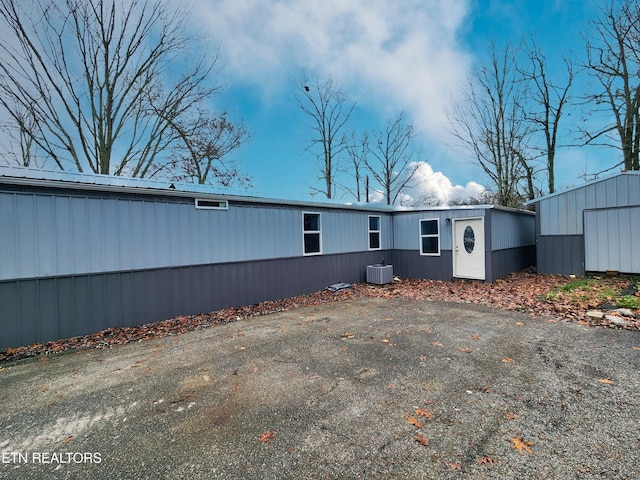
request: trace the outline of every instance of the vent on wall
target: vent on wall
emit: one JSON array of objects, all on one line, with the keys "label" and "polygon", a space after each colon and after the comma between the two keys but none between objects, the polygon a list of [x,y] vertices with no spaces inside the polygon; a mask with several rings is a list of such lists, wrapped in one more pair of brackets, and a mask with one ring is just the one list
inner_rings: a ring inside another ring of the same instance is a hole
[{"label": "vent on wall", "polygon": [[198,199],[197,199],[196,197],[195,202],[195,207],[198,209],[209,209],[228,210],[228,202],[225,200]]}]

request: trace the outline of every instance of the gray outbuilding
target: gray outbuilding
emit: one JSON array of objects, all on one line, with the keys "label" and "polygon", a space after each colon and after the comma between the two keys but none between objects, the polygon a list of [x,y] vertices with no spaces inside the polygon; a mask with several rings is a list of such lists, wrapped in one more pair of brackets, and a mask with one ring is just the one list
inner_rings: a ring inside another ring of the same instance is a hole
[{"label": "gray outbuilding", "polygon": [[183,185],[114,177],[39,172],[2,167],[0,177],[0,349],[97,332],[107,328],[134,326],[164,319],[310,293],[336,283],[365,282],[368,265],[379,264],[393,265],[393,275],[444,280],[463,278],[491,281],[535,263],[535,223],[533,213],[488,206],[460,207],[397,211],[378,204],[354,205],[292,201],[214,193],[211,186]]},{"label": "gray outbuilding", "polygon": [[640,273],[640,256],[637,252],[640,235],[640,172],[620,172],[622,173],[587,183],[581,186],[535,199],[528,203],[535,205],[537,214],[536,225],[537,270],[541,274],[583,275],[587,272],[599,272],[614,271],[626,273]]}]

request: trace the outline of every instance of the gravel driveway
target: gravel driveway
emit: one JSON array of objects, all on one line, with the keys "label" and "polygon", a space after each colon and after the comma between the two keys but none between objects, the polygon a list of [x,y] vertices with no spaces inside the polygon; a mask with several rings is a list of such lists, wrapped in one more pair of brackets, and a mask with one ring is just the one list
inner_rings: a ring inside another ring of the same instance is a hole
[{"label": "gravel driveway", "polygon": [[154,478],[227,479],[373,478],[406,479],[486,478],[497,479],[640,479],[640,332],[595,328],[573,323],[557,322],[477,306],[387,299],[357,299],[297,309],[169,337],[97,351],[84,351],[8,364],[0,372],[0,478],[19,479],[47,478],[138,479]]}]

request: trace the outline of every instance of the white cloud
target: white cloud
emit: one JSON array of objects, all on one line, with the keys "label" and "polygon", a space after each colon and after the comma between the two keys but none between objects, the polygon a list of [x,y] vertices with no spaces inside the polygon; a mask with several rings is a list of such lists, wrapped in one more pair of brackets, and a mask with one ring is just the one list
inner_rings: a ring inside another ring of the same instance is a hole
[{"label": "white cloud", "polygon": [[[425,162],[417,162],[418,166],[417,171],[414,177],[414,187],[406,190],[404,193],[403,203],[410,204],[425,199],[438,199],[444,206],[454,201],[466,200],[472,198],[477,198],[485,191],[485,187],[473,181],[469,182],[465,185],[453,185],[451,181],[441,171],[435,172],[429,163]],[[413,168],[416,164],[415,162],[408,167]]]},{"label": "white cloud", "polygon": [[226,72],[236,80],[260,88],[266,97],[276,90],[289,87],[303,68],[314,70],[323,76],[330,76],[343,84],[346,90],[378,108],[388,116],[405,109],[420,130],[435,136],[445,118],[445,110],[451,90],[466,74],[470,58],[458,43],[457,35],[468,12],[468,0],[352,0],[348,2],[341,0],[194,0],[198,17],[221,44],[222,53],[226,61]]}]

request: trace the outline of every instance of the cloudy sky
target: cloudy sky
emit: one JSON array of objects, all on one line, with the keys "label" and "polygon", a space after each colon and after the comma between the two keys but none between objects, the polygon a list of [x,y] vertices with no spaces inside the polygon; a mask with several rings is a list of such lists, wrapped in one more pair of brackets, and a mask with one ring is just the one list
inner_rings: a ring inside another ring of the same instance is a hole
[{"label": "cloudy sky", "polygon": [[[489,42],[518,42],[524,37],[533,38],[544,50],[550,66],[560,65],[562,54],[578,62],[584,58],[584,35],[602,2],[595,0],[278,0],[194,0],[194,24],[210,33],[217,43],[225,66],[223,73],[226,89],[217,99],[219,108],[228,110],[234,118],[243,120],[252,131],[252,140],[235,154],[240,166],[254,178],[254,195],[308,200],[312,187],[319,186],[313,155],[305,151],[304,115],[296,105],[294,90],[304,70],[316,72],[321,78],[333,78],[358,103],[351,127],[360,130],[381,128],[386,120],[403,110],[416,128],[421,149],[420,186],[409,194],[415,198],[426,192],[446,200],[468,194],[477,194],[488,181],[470,159],[452,147],[452,139],[446,134],[447,110],[467,80],[471,68],[486,61]],[[616,162],[615,152],[592,151],[575,147],[563,149],[559,154],[558,183],[560,187],[580,183],[580,175]],[[346,195],[341,200],[353,200]]]}]

